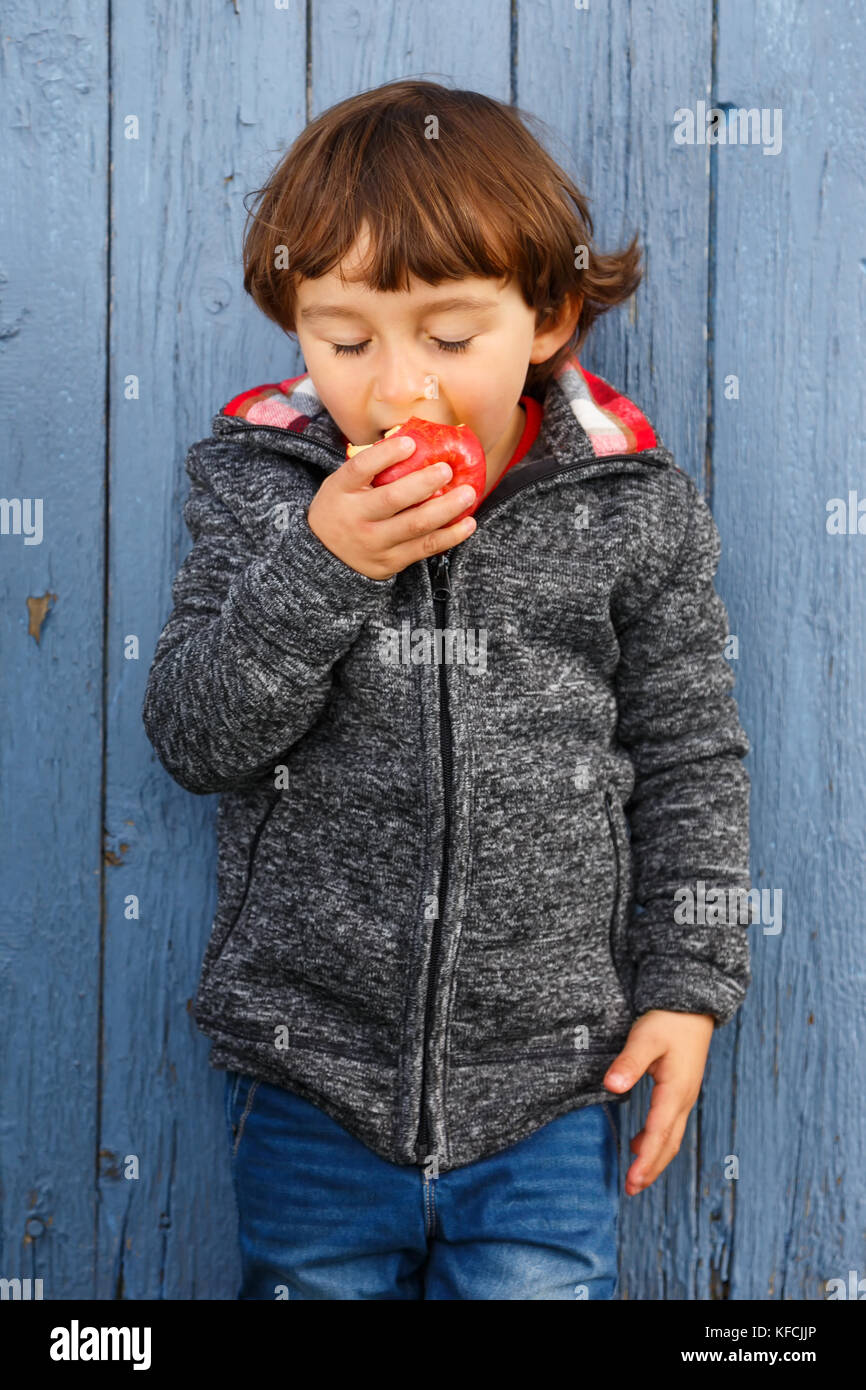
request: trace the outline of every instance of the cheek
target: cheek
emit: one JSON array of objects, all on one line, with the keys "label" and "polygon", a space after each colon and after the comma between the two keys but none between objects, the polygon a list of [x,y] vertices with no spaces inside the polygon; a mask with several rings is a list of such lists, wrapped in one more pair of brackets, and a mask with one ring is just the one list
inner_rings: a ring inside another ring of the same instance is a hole
[{"label": "cheek", "polygon": [[459,399],[452,402],[458,419],[471,423],[481,439],[497,439],[507,427],[522,389],[526,370],[516,370],[513,362],[489,360],[474,371],[471,379],[461,381]]},{"label": "cheek", "polygon": [[479,368],[476,391],[481,397],[496,398],[502,401],[516,401],[522,388],[529,362],[532,340],[526,341],[524,332],[517,327],[512,335],[504,335],[491,344],[478,364]]}]

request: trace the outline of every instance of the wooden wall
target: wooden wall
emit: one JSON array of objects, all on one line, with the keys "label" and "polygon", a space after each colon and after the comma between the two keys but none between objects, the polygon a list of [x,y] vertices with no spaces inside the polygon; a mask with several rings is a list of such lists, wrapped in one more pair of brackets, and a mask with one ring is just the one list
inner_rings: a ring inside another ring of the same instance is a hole
[{"label": "wooden wall", "polygon": [[[828,499],[865,494],[863,385],[866,205],[861,85],[866,29],[857,0],[818,6],[720,0],[575,5],[572,0],[382,0],[234,0],[192,7],[173,0],[108,5],[102,0],[6,0],[0,48],[3,100],[0,332],[3,497],[43,500],[42,542],[0,534],[2,913],[0,980],[3,1094],[0,1122],[0,1277],[43,1277],[45,1298],[231,1299],[239,1277],[221,1087],[189,1009],[215,904],[215,798],[192,798],[165,775],[145,737],[140,711],[152,649],[170,609],[170,583],[189,544],[181,516],[185,451],[233,393],[304,369],[293,343],[257,313],[240,285],[243,202],[310,118],[342,97],[399,76],[421,76],[514,101],[547,123],[553,153],[590,193],[600,245],[621,245],[639,230],[648,273],[630,306],[599,322],[582,360],[635,397],[710,500],[724,543],[718,583],[739,642],[736,695],[751,742],[753,882],[783,896],[782,932],[752,931],[753,986],[740,1015],[714,1038],[705,1085],[676,1161],[647,1193],[623,1200],[622,1296],[629,1299],[823,1299],[826,1279],[866,1273],[864,973],[864,552],[866,535],[827,533]],[[699,104],[782,112],[782,146],[677,144],[676,110]],[[626,1108],[623,1143],[642,1126],[652,1087],[644,1080]],[[138,1180],[123,1176],[129,1154],[140,1161]]]}]

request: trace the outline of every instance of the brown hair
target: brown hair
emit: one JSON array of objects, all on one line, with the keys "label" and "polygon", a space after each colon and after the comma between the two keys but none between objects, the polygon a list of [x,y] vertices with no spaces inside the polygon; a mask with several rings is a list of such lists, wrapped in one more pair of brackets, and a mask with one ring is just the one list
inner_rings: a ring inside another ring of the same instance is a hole
[{"label": "brown hair", "polygon": [[[578,352],[594,319],[633,294],[642,277],[637,237],[622,251],[605,255],[594,250],[588,200],[526,127],[537,118],[473,90],[454,90],[423,80],[400,79],[343,100],[322,113],[302,131],[260,190],[244,234],[244,287],[261,310],[287,332],[295,333],[295,287],[299,277],[314,279],[336,267],[355,242],[365,222],[370,230],[370,249],[362,272],[369,289],[384,292],[410,288],[409,273],[432,285],[466,276],[515,278],[539,326],[573,298],[582,302],[574,334],[546,363],[530,363],[524,389],[542,401],[548,381],[570,351]],[[575,267],[576,250],[585,246],[586,267]]]}]

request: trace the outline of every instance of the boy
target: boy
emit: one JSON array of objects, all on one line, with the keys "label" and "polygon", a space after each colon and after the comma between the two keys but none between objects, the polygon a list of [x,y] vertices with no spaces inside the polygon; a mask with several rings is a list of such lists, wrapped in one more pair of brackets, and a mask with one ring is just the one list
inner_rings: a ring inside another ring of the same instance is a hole
[{"label": "boy", "polygon": [[[190,792],[219,794],[219,902],[196,999],[196,1022],[213,1041],[210,1064],[224,1070],[243,1269],[242,1298],[610,1298],[615,1294],[618,1197],[615,1106],[647,1071],[655,1082],[647,1125],[631,1140],[630,1195],[651,1184],[676,1153],[701,1084],[711,1034],[739,1009],[751,976],[741,914],[704,910],[715,889],[733,897],[749,888],[747,740],[730,693],[726,611],[713,586],[720,541],[708,507],[635,404],[582,368],[576,355],[595,316],[631,295],[640,279],[635,244],[615,256],[595,252],[586,201],[510,108],[481,95],[407,79],[341,102],[308,126],[269,179],[245,242],[245,286],[262,310],[298,337],[307,369],[301,377],[240,393],[214,419],[212,437],[191,447],[185,519],[195,542],[174,583],[174,609],[156,647],[143,709],[144,724],[163,765]],[[473,429],[487,454],[487,491],[468,522],[454,523],[468,505],[437,463],[377,488],[374,475],[408,453],[386,430],[412,416]],[[345,460],[347,442],[375,446]]]}]

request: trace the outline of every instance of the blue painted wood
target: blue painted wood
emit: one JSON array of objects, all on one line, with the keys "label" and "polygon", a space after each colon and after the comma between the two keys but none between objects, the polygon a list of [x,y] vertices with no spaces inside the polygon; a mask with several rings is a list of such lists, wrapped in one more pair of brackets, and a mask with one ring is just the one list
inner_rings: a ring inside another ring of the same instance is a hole
[{"label": "blue painted wood", "polygon": [[[156,639],[171,609],[170,583],[190,543],[180,510],[188,485],[183,462],[190,443],[210,434],[211,418],[230,397],[250,385],[299,371],[289,340],[260,315],[242,289],[243,196],[256,187],[305,121],[306,53],[302,11],[249,6],[190,7],[173,1],[154,8],[115,6],[112,11],[114,64],[112,125],[113,305],[110,367],[112,446],[106,824],[121,861],[106,872],[105,1055],[99,1243],[100,1298],[231,1298],[240,1279],[223,1107],[223,1076],[207,1066],[209,1042],[196,1028],[190,1009],[216,899],[215,797],[192,797],[165,775],[144,732],[140,717],[145,682]],[[124,1154],[138,1155],[142,1176],[130,1183],[117,1172]],[[139,379],[139,399],[126,400],[123,385],[131,375]],[[124,658],[127,634],[140,638],[137,660]],[[139,920],[126,920],[127,895],[139,899]],[[131,114],[141,122],[137,141],[124,135]]]},{"label": "blue painted wood", "polygon": [[[866,496],[863,466],[866,185],[866,139],[861,121],[849,119],[861,100],[866,34],[862,6],[847,0],[826,10],[720,2],[716,97],[724,104],[782,110],[782,151],[766,156],[757,145],[717,148],[713,386],[713,503],[721,528],[731,539],[722,574],[733,601],[733,626],[740,636],[741,707],[753,741],[753,871],[757,885],[782,894],[782,931],[755,935],[756,981],[737,1038],[734,1148],[740,1159],[729,1296],[779,1300],[823,1298],[826,1280],[866,1274],[863,1094],[866,1090],[864,947],[866,742],[863,737],[865,534],[828,535],[828,499]],[[723,1155],[716,1137],[705,1151],[705,1182]],[[727,375],[739,377],[739,400],[725,399]]]},{"label": "blue painted wood", "polygon": [[47,0],[36,16],[31,6],[11,0],[4,8],[0,57],[3,250],[0,254],[0,348],[3,388],[0,392],[0,492],[5,499],[38,499],[42,508],[41,541],[27,545],[22,532],[0,534],[0,705],[3,715],[0,749],[0,869],[4,910],[0,917],[0,1013],[3,1100],[0,1109],[0,1277],[41,1279],[44,1298],[92,1298],[95,1280],[96,1153],[99,1118],[100,925],[105,471],[106,221],[108,91],[103,3]]},{"label": "blue painted wood", "polygon": [[[0,1119],[0,1277],[43,1277],[45,1298],[233,1298],[239,1274],[221,1088],[189,1011],[215,904],[215,798],[192,798],[163,773],[140,725],[141,699],[154,644],[171,606],[170,583],[189,545],[182,519],[185,451],[236,391],[303,370],[298,350],[243,295],[240,256],[244,202],[311,116],[351,93],[403,75],[423,76],[513,100],[548,124],[552,152],[591,196],[599,246],[622,245],[639,229],[648,273],[631,304],[599,321],[582,359],[637,398],[711,502],[724,544],[718,582],[739,641],[737,698],[751,741],[754,883],[783,892],[783,932],[752,931],[755,982],[740,1016],[714,1038],[705,1087],[676,1160],[649,1192],[622,1201],[622,1295],[628,1299],[823,1298],[825,1280],[865,1269],[861,1117],[848,1101],[863,1090],[863,940],[862,537],[826,534],[826,501],[862,487],[864,132],[855,120],[865,26],[853,0],[834,6],[832,26],[813,11],[730,1],[581,9],[534,0],[369,6],[342,0],[188,8],[175,1],[110,8],[96,0],[42,4],[38,23],[14,0],[6,6],[0,66],[6,96],[0,342],[9,385],[2,394],[3,496],[44,499],[43,543],[0,535],[0,678],[9,715],[0,749],[3,898],[17,907],[0,928],[0,991],[6,1052],[15,1062]],[[674,112],[705,100],[784,111],[782,152],[676,144]],[[653,1087],[644,1081],[624,1111],[622,1148],[643,1123]],[[28,634],[28,599],[49,594],[38,642]]]}]

